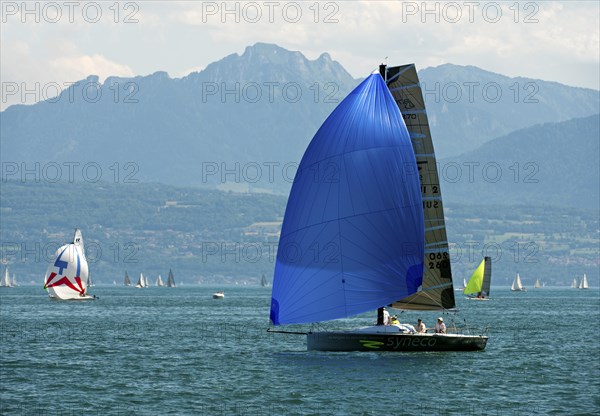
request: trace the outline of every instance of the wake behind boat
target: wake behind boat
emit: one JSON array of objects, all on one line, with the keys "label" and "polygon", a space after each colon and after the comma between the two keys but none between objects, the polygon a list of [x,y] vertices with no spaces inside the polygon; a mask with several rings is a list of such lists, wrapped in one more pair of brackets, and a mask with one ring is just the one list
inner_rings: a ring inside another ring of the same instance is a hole
[{"label": "wake behind boat", "polygon": [[[447,310],[455,307],[450,261],[437,168],[422,94],[414,64],[388,69],[382,65],[379,74],[370,75],[344,99],[322,125],[309,145],[299,165],[286,208],[277,255],[273,284],[270,318],[274,325],[317,322],[348,317],[378,308],[380,317],[384,305],[407,310]],[[484,349],[488,338],[483,335],[447,334],[422,334],[401,332],[399,326],[385,324],[378,318],[379,325],[349,331],[309,332],[306,337],[308,350],[339,351],[468,351]],[[335,180],[316,180],[309,172],[329,172],[334,170]],[[387,73],[389,77],[388,86],[383,79]],[[314,256],[315,246],[322,252]]]},{"label": "wake behind boat", "polygon": [[56,251],[55,255],[48,268],[44,280],[44,287],[48,292],[50,298],[56,300],[89,300],[97,298],[88,295],[87,292],[89,271],[84,249],[84,245],[82,235],[80,230],[76,229],[72,243],[66,244],[62,246]]}]

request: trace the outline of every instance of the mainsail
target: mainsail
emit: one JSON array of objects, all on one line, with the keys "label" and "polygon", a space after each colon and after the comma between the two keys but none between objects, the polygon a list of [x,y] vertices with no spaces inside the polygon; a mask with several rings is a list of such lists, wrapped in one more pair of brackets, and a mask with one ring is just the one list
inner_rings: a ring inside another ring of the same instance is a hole
[{"label": "mainsail", "polygon": [[127,270],[125,273],[124,282],[124,286],[131,286],[131,281],[129,276],[128,275]]},{"label": "mainsail", "polygon": [[273,324],[307,323],[347,317],[374,309],[414,294],[421,284],[424,252],[423,209],[416,162],[409,135],[397,105],[379,74],[372,74],[351,92],[333,111],[314,136],[300,163],[288,201],[278,247],[273,284],[270,317]]},{"label": "mainsail", "polygon": [[415,65],[410,64],[391,68],[381,67],[382,77],[386,72],[386,82],[400,110],[409,133],[418,168],[422,195],[425,227],[425,246],[423,279],[421,288],[417,293],[394,301],[391,306],[395,308],[419,310],[452,309],[455,305],[451,268],[441,192],[435,154],[424,101]]},{"label": "mainsail", "polygon": [[589,288],[586,274],[584,274],[582,279],[581,280],[579,285],[579,289],[587,289]]},{"label": "mainsail", "polygon": [[146,282],[146,280],[143,274],[144,273],[140,273],[140,276],[136,285],[134,286],[137,288],[144,288],[148,286]]},{"label": "mainsail", "polygon": [[176,287],[176,286],[173,274],[171,269],[170,268],[169,272],[167,284],[167,287]]},{"label": "mainsail", "polygon": [[268,286],[268,282],[266,278],[265,274],[262,274],[261,281],[261,286],[264,287]]},{"label": "mainsail", "polygon": [[164,286],[164,283],[163,283],[161,275],[159,274],[157,279],[156,282],[156,286],[160,287]]},{"label": "mainsail", "polygon": [[534,288],[541,288],[542,286],[541,280],[538,278],[537,278],[534,284]]},{"label": "mainsail", "polygon": [[468,295],[476,293],[489,298],[491,282],[491,257],[485,257],[481,262],[471,277],[469,281],[464,290],[464,294]]},{"label": "mainsail", "polygon": [[9,275],[8,267],[5,266],[4,273],[3,277],[0,280],[0,286],[5,287],[12,287],[11,281]]},{"label": "mainsail", "polygon": [[517,274],[514,281],[513,282],[511,288],[512,291],[522,291],[523,289],[523,287],[519,273],[517,273]]},{"label": "mainsail", "polygon": [[88,264],[83,249],[83,240],[80,230],[76,229],[73,242],[62,246],[56,251],[55,255],[48,268],[44,280],[44,287],[49,291],[49,296],[55,298],[63,300],[85,297],[88,283]]}]

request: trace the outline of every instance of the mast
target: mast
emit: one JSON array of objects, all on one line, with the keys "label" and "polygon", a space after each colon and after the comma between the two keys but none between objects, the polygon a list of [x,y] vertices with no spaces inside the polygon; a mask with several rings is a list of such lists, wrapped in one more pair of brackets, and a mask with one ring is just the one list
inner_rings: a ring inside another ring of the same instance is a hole
[{"label": "mast", "polygon": [[425,251],[422,289],[415,294],[395,302],[391,305],[396,308],[418,310],[452,309],[455,305],[451,268],[441,191],[435,154],[424,100],[417,72],[414,64],[395,67],[379,67],[387,74],[387,85],[399,108],[409,133],[418,168],[423,204],[425,235]]}]

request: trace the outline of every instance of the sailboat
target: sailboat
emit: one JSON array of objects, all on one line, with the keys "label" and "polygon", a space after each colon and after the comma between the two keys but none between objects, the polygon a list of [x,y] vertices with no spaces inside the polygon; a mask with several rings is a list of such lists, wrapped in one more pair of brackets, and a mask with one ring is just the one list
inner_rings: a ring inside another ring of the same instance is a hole
[{"label": "sailboat", "polygon": [[129,276],[128,275],[127,270],[125,273],[124,282],[124,286],[131,286],[131,281]]},{"label": "sailboat", "polygon": [[468,299],[477,300],[489,300],[491,281],[491,258],[486,256],[479,265],[469,280],[469,281],[464,290],[464,295],[475,295],[468,297]]},{"label": "sailboat", "polygon": [[8,268],[9,267],[5,266],[4,273],[1,279],[0,280],[0,287],[10,287],[14,286],[11,282],[9,274]]},{"label": "sailboat", "polygon": [[167,283],[167,287],[176,287],[176,286],[173,274],[171,269],[170,268]]},{"label": "sailboat", "polygon": [[266,287],[268,286],[268,282],[266,278],[265,274],[262,274],[261,281],[261,287]]},{"label": "sailboat", "polygon": [[85,255],[83,238],[80,230],[76,229],[72,242],[61,246],[56,252],[47,270],[44,280],[44,289],[47,289],[50,298],[58,300],[86,300],[96,298],[87,294],[88,278],[88,264]]},{"label": "sailboat", "polygon": [[578,288],[581,289],[587,289],[589,288],[586,274],[584,274],[583,277],[580,282]]},{"label": "sailboat", "polygon": [[156,282],[156,286],[161,287],[165,286],[164,285],[161,275],[159,274],[157,279]]},{"label": "sailboat", "polygon": [[542,284],[540,279],[538,278],[537,278],[534,284],[534,289],[537,289],[542,288]]},{"label": "sailboat", "polygon": [[93,287],[94,285],[92,281],[91,274],[91,272],[88,272],[88,287]]},{"label": "sailboat", "polygon": [[[299,165],[288,201],[279,241],[272,291],[270,318],[273,325],[312,323],[348,317],[374,310],[378,310],[378,325],[347,331],[307,332],[308,350],[345,351],[458,351],[484,349],[488,338],[482,335],[407,333],[401,325],[383,325],[383,306],[412,310],[441,310],[454,308],[455,302],[438,174],[422,94],[414,64],[389,69],[382,65],[379,73],[371,74],[341,102],[322,125],[309,145]],[[389,76],[387,85],[383,78]]]},{"label": "sailboat", "polygon": [[464,291],[465,287],[466,289],[467,283],[466,279],[463,278],[463,283],[461,287],[453,289],[456,291]]},{"label": "sailboat", "polygon": [[517,273],[515,278],[511,286],[511,291],[526,291],[526,289],[527,288],[523,287],[519,273]]},{"label": "sailboat", "polygon": [[11,283],[11,287],[15,287],[17,286],[17,282],[15,274],[13,272]]},{"label": "sailboat", "polygon": [[145,277],[144,277],[143,273],[140,273],[140,279],[139,277],[137,284],[134,286],[137,288],[144,288],[148,287],[148,284]]},{"label": "sailboat", "polygon": [[570,287],[573,288],[578,288],[578,285],[577,280],[575,277],[572,282]]}]

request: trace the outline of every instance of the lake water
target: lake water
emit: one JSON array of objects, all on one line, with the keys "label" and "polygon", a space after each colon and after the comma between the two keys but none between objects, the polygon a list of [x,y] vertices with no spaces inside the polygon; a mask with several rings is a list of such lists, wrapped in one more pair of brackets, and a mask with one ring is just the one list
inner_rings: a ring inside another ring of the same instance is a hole
[{"label": "lake water", "polygon": [[[489,326],[489,344],[484,352],[452,353],[334,353],[306,351],[306,336],[267,333],[270,296],[270,289],[234,286],[214,288],[198,286],[140,289],[110,286],[91,288],[90,292],[100,296],[96,302],[51,302],[40,287],[0,288],[0,413],[10,415],[131,415],[543,415],[600,415],[600,302],[598,289],[582,290],[545,288],[517,294],[503,288],[493,288],[490,302],[468,301],[457,295],[460,314],[446,314],[446,322],[467,320],[470,325]],[[338,329],[372,324],[376,312],[324,325]],[[434,324],[437,313],[402,313],[399,319],[413,323],[421,316],[429,327]],[[225,300],[213,300],[210,294],[218,289],[225,289]],[[292,326],[293,330],[311,327]]]}]

